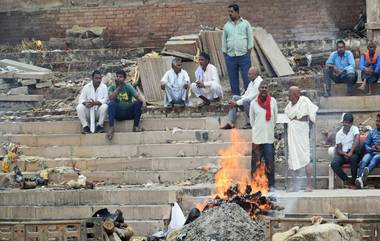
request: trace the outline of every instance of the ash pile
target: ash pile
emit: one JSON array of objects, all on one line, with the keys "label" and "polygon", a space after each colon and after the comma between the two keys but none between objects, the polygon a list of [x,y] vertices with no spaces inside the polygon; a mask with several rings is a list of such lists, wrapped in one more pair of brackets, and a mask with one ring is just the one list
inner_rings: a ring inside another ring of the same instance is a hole
[{"label": "ash pile", "polygon": [[241,241],[249,240],[254,241],[260,241],[265,240],[264,225],[251,219],[247,212],[237,204],[233,203],[224,203],[217,207],[209,209],[201,214],[202,215],[192,222],[187,224],[179,231],[174,231],[167,236],[166,241]]}]

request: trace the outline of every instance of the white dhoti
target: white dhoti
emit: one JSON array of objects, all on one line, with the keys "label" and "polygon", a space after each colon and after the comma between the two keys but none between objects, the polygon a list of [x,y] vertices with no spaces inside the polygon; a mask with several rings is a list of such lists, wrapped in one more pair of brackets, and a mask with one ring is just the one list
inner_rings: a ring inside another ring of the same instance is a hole
[{"label": "white dhoti", "polygon": [[297,170],[305,166],[310,163],[310,152],[309,129],[309,123],[306,121],[291,120],[288,124],[288,147],[289,155],[288,159],[289,168],[292,170]]},{"label": "white dhoti", "polygon": [[[81,123],[82,127],[89,126],[95,126],[96,119],[97,121],[97,125],[103,126],[105,118],[107,113],[108,105],[106,104],[102,104],[101,106],[97,106],[97,108],[91,107],[93,108],[88,108],[82,104],[78,104],[76,108],[79,119]],[[93,131],[94,133],[95,128],[90,128],[92,133]],[[88,124],[89,122],[90,120],[90,125]]]},{"label": "white dhoti", "polygon": [[212,100],[216,98],[223,98],[223,91],[221,85],[217,83],[210,83],[212,84],[208,87],[202,88],[198,88],[195,82],[191,84],[191,89],[192,91],[197,97],[202,96],[206,97],[208,100]]},{"label": "white dhoti", "polygon": [[[310,156],[309,125],[309,120],[314,123],[316,119],[316,113],[319,107],[314,104],[305,96],[301,96],[297,102],[297,103],[293,105],[290,103],[285,107],[285,112],[290,120],[291,120],[288,125],[288,148],[289,152],[288,161],[289,168],[292,170],[297,170],[305,166],[310,163]],[[300,121],[303,117],[308,117],[308,121]]]},{"label": "white dhoti", "polygon": [[186,106],[189,104],[188,93],[188,89],[181,88],[177,88],[171,87],[167,85],[166,87],[165,85],[165,91],[164,106],[166,107],[170,106],[171,103],[176,104],[181,104],[182,101]]}]

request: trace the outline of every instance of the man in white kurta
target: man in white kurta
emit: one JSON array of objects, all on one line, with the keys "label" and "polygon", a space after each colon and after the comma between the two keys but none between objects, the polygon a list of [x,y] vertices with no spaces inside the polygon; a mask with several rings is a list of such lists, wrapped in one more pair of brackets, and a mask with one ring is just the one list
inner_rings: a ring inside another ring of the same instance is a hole
[{"label": "man in white kurta", "polygon": [[80,120],[82,127],[81,132],[84,134],[92,132],[103,133],[104,131],[104,121],[107,113],[108,105],[107,106],[108,98],[108,90],[106,85],[102,83],[102,77],[100,71],[94,71],[92,74],[92,81],[84,86],[81,92],[79,99],[79,103],[76,108],[78,116]]},{"label": "man in white kurta", "polygon": [[165,107],[172,107],[176,104],[186,106],[189,104],[188,93],[190,83],[190,79],[188,74],[182,67],[182,61],[176,57],[172,62],[172,68],[166,72],[161,81],[161,88],[165,91],[164,104]]},{"label": "man in white kurta", "polygon": [[252,174],[254,174],[257,165],[261,163],[262,157],[265,161],[266,171],[266,175],[268,179],[269,190],[270,192],[274,191],[275,179],[275,158],[274,139],[275,141],[274,132],[275,126],[277,121],[278,109],[276,100],[268,94],[268,83],[265,81],[261,81],[259,88],[259,95],[250,103],[250,120],[252,128],[252,147],[251,170]]},{"label": "man in white kurta", "polygon": [[235,123],[237,119],[237,110],[239,109],[243,111],[246,122],[242,129],[251,129],[249,114],[251,101],[257,97],[259,93],[259,86],[263,79],[259,76],[255,67],[251,67],[248,72],[248,77],[250,82],[246,90],[243,95],[233,95],[231,100],[229,102],[228,122],[223,126],[222,125],[221,129],[230,129],[235,127]]},{"label": "man in white kurta", "polygon": [[210,104],[210,101],[219,101],[223,96],[223,91],[221,86],[217,68],[214,65],[210,64],[210,56],[205,53],[201,53],[199,59],[199,66],[195,72],[196,82],[191,84],[191,89],[194,94],[198,97],[203,100],[203,104],[208,105]]},{"label": "man in white kurta", "polygon": [[288,163],[289,167],[293,172],[293,192],[297,189],[295,181],[296,175],[296,171],[304,167],[307,175],[307,186],[305,191],[312,191],[312,184],[311,180],[312,168],[310,164],[309,121],[315,123],[318,107],[310,101],[310,99],[305,96],[301,96],[300,89],[295,86],[289,88],[289,102],[285,109],[285,113],[290,120],[288,127],[288,146],[289,152]]}]

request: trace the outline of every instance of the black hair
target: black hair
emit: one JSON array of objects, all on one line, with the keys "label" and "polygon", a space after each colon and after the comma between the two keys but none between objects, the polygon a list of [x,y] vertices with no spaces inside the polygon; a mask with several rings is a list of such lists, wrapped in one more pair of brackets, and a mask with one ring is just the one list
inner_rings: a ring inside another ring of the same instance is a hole
[{"label": "black hair", "polygon": [[345,46],[345,42],[342,40],[340,40],[336,42],[336,46],[340,45],[338,44],[343,44],[343,46]]},{"label": "black hair", "polygon": [[344,114],[343,118],[343,122],[353,123],[354,118],[352,114],[351,113],[348,113]]},{"label": "black hair", "polygon": [[117,70],[116,73],[116,75],[123,75],[124,78],[126,78],[126,72],[123,70]]},{"label": "black hair", "polygon": [[239,13],[239,5],[237,4],[230,4],[228,7],[228,8],[232,8],[234,11]]},{"label": "black hair", "polygon": [[101,75],[101,72],[99,70],[95,70],[94,72],[93,70],[92,77],[93,79],[95,75]]},{"label": "black hair", "polygon": [[199,56],[201,56],[207,60],[210,61],[210,57],[207,53],[203,52],[199,54],[201,55]]},{"label": "black hair", "polygon": [[263,85],[267,85],[268,87],[269,83],[269,82],[265,80],[261,81],[261,83],[259,84],[259,88]]}]

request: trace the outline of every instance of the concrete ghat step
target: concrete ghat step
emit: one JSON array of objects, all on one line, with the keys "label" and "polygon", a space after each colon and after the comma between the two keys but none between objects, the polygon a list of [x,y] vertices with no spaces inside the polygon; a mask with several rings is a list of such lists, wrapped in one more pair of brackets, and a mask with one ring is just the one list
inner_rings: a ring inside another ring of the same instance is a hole
[{"label": "concrete ghat step", "polygon": [[101,187],[94,190],[56,190],[48,188],[46,189],[41,188],[32,190],[2,190],[0,197],[0,206],[6,206],[10,205],[17,206],[31,206],[35,205],[44,206],[61,206],[65,205],[74,206],[81,205],[98,206],[117,205],[164,205],[176,202],[177,200],[177,193],[178,188],[152,187],[151,188],[135,187],[124,187],[120,188],[112,187]]},{"label": "concrete ghat step", "polygon": [[148,236],[158,231],[166,229],[165,228],[165,221],[163,220],[128,220],[127,222],[128,226],[132,227],[134,231],[134,235],[140,236],[138,235]]},{"label": "concrete ghat step", "polygon": [[[65,166],[68,167],[74,167],[82,171],[94,172],[95,171],[151,171],[155,172],[164,171],[185,171],[185,172],[212,168],[216,168],[219,166],[218,161],[221,157],[217,156],[197,156],[195,157],[168,157],[146,158],[134,158],[130,159],[126,158],[85,159],[66,159],[34,161],[37,159],[30,161],[19,161],[18,164],[22,171],[31,172],[36,172],[46,168],[59,167]],[[329,162],[322,159],[317,161],[317,175],[328,175]],[[282,175],[286,175],[286,170],[287,166],[285,162],[275,162],[276,172]],[[251,157],[247,156],[245,157],[239,157],[241,167],[250,169],[250,163]]]},{"label": "concrete ghat step", "polygon": [[[346,96],[347,94],[347,85],[345,84],[333,84],[331,90],[332,96]],[[357,89],[357,88],[361,86],[362,82],[358,83],[357,82],[354,86],[354,93],[352,93],[356,96],[365,96],[367,93],[368,89],[364,92]],[[380,94],[380,84],[376,82],[372,88],[372,94]]]},{"label": "concrete ghat step", "polygon": [[[232,144],[227,142],[221,143],[212,143],[203,143],[189,144],[185,143],[169,144],[157,144],[135,145],[110,145],[88,146],[62,146],[40,147],[21,147],[20,150],[21,154],[28,156],[36,156],[52,158],[67,157],[91,157],[95,158],[118,157],[158,157],[173,156],[171,157],[180,156],[207,156],[209,155],[214,156],[222,149],[231,145]],[[240,142],[239,145],[247,145],[249,148],[250,142]]]},{"label": "concrete ghat step", "polygon": [[[25,134],[17,135],[11,134],[7,135],[9,142],[13,142],[28,146],[43,146],[78,145],[84,146],[95,145],[119,145],[142,144],[151,144],[185,142],[205,142],[226,141],[230,140],[230,131],[222,130],[176,130],[172,131],[150,131],[139,133],[132,132],[128,133],[115,133],[113,140],[111,141],[105,138],[105,133],[87,135],[77,134],[49,134],[33,135]],[[239,130],[240,138],[247,141],[251,140],[251,130]]]},{"label": "concrete ghat step", "polygon": [[61,206],[13,206],[12,205],[6,206],[0,206],[0,219],[51,219],[54,213],[54,219],[82,219],[90,217],[98,210],[106,207],[110,212],[114,212],[116,209],[120,209],[123,213],[124,218],[128,224],[128,220],[165,220],[170,219],[171,205],[167,204],[165,205],[117,205],[112,206],[102,205],[71,206],[67,205]]},{"label": "concrete ghat step", "polygon": [[376,96],[374,95],[372,96],[334,96],[326,98],[321,98],[320,101],[320,108],[323,109],[341,109],[345,111],[355,110],[366,109],[379,109],[380,97],[380,96]]},{"label": "concrete ghat step", "polygon": [[[322,189],[317,189],[310,193],[301,191],[297,192],[288,192],[281,190],[276,191],[276,196],[279,203],[285,206],[285,214],[290,213],[321,214],[334,214],[335,208],[339,208],[341,211],[353,214],[358,213],[362,214],[379,213],[380,209],[379,205],[377,205],[380,200],[380,193],[374,189],[359,190],[343,189],[328,190]],[[210,197],[206,195],[204,196],[199,196],[195,197],[191,196],[185,196],[182,198],[181,207],[186,215],[197,203],[202,203],[202,201]]]},{"label": "concrete ghat step", "polygon": [[[80,133],[80,124],[78,120],[73,121],[45,122],[0,122],[0,133],[25,134],[36,134],[40,135],[47,134],[76,134]],[[158,118],[142,119],[141,124],[146,131],[157,130],[165,130],[169,129],[171,130],[176,127],[187,130],[200,129],[218,129],[219,126],[216,118],[208,117],[202,118]],[[115,122],[115,132],[132,132],[133,121]]]}]

